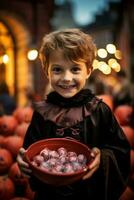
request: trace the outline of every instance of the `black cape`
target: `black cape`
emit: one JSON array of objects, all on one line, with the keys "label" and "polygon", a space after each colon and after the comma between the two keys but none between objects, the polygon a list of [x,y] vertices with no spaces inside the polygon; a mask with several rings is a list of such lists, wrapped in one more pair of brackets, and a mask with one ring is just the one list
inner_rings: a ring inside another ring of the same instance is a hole
[{"label": "black cape", "polygon": [[99,168],[93,175],[90,179],[83,181],[82,180],[71,185],[59,187],[56,187],[45,184],[40,181],[32,175],[30,179],[30,184],[32,189],[36,191],[36,195],[35,199],[42,200],[48,200],[52,198],[56,200],[71,200],[79,197],[80,198],[95,200],[101,199],[106,200],[118,200],[121,195],[125,189],[127,182],[130,170],[130,146],[122,130],[114,116],[111,110],[103,101],[99,99],[94,95],[87,89],[81,91],[73,97],[68,99],[65,99],[55,92],[50,93],[47,98],[47,99],[43,101],[36,104],[35,109],[32,120],[25,137],[24,142],[24,148],[27,149],[29,145],[39,140],[47,138],[60,137],[72,137],[89,146],[90,148],[97,147],[101,150],[101,163]]}]

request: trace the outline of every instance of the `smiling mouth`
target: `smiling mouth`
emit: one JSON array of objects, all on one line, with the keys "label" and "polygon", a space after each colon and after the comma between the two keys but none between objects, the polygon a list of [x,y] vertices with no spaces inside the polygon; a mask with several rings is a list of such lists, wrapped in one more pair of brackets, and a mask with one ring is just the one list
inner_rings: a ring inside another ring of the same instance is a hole
[{"label": "smiling mouth", "polygon": [[71,89],[77,86],[75,85],[59,85],[60,88],[65,89]]}]

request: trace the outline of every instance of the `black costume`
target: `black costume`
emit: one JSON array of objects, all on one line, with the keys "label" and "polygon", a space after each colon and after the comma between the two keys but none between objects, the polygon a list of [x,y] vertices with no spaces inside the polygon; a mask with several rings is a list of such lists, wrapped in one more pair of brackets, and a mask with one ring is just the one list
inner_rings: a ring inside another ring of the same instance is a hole
[{"label": "black costume", "polygon": [[37,191],[36,199],[41,200],[48,200],[53,198],[56,200],[70,200],[78,198],[83,198],[89,200],[96,200],[100,199],[107,200],[118,200],[125,188],[129,173],[130,169],[130,146],[122,130],[118,124],[116,120],[109,107],[103,102],[94,95],[87,89],[81,91],[72,98],[64,98],[55,92],[50,93],[45,101],[39,102],[36,106],[36,111],[35,111],[30,125],[25,137],[24,144],[25,149],[31,144],[37,141],[45,138],[62,137],[72,137],[89,146],[90,148],[97,147],[101,150],[101,163],[99,169],[94,173],[92,177],[84,181],[82,180],[71,185],[67,186],[58,187],[50,186],[46,184],[42,183],[34,177],[34,175],[30,178],[30,182],[32,189]]}]

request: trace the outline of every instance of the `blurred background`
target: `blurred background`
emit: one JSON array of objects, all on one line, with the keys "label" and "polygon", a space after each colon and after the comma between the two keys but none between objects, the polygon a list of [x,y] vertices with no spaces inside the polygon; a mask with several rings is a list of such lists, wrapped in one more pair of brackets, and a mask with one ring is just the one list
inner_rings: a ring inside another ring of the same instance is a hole
[{"label": "blurred background", "polygon": [[122,84],[130,83],[133,87],[134,79],[134,36],[133,32],[134,28],[134,6],[131,0],[50,0],[1,0],[0,3],[0,82],[6,82],[9,89],[9,94],[14,97],[17,104],[22,106],[27,104],[31,99],[38,100],[43,97],[47,90],[47,81],[42,72],[41,65],[38,57],[38,53],[43,35],[53,30],[71,27],[77,27],[92,35],[97,46],[98,51],[96,59],[93,64],[94,70],[88,85],[96,94],[107,93],[114,94],[121,88]]}]

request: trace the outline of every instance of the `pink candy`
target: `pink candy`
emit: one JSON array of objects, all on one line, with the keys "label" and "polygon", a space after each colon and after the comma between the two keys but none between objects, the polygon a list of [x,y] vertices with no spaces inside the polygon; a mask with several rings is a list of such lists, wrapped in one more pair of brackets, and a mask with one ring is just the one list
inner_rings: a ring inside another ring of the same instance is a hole
[{"label": "pink candy", "polygon": [[85,168],[83,167],[87,167],[86,166],[87,159],[86,159],[85,155],[81,154],[77,155],[76,152],[70,151],[66,151],[68,150],[63,147],[61,147],[56,150],[51,150],[47,148],[44,148],[38,155],[34,156],[33,160],[33,164],[49,172],[58,173],[73,173],[81,170]]}]

